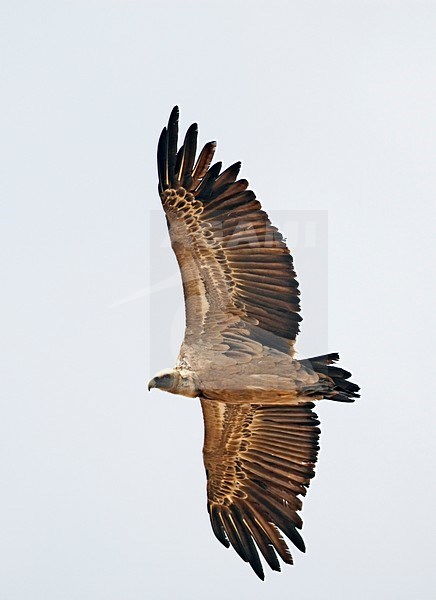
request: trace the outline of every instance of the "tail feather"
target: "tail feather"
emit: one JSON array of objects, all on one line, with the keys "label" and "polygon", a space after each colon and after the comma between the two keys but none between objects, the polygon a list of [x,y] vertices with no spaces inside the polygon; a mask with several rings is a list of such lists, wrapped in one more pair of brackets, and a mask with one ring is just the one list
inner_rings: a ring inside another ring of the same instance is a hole
[{"label": "tail feather", "polygon": [[330,354],[314,357],[300,361],[303,365],[312,369],[319,374],[327,376],[331,381],[333,385],[329,386],[325,393],[324,397],[332,400],[346,402],[354,402],[355,398],[360,397],[358,385],[350,381],[351,373],[339,367],[331,365],[339,360],[339,353],[330,353]]}]

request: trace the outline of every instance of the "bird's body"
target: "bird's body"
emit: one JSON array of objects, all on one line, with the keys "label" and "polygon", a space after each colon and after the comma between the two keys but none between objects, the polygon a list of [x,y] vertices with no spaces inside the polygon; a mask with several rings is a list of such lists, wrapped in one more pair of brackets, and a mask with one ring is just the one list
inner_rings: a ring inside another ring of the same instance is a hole
[{"label": "bird's body", "polygon": [[302,507],[298,495],[304,495],[313,475],[318,448],[318,420],[312,410],[314,400],[326,399],[353,402],[359,388],[349,381],[350,373],[331,364],[340,358],[333,354],[302,360],[294,358],[294,342],[299,329],[299,292],[291,255],[281,235],[271,224],[245,179],[237,180],[240,162],[220,173],[221,163],[210,166],[216,143],[206,144],[195,163],[197,134],[197,125],[190,126],[181,149],[177,149],[178,108],[171,113],[168,128],[163,129],[158,148],[159,189],[173,248],[181,271],[186,309],[186,331],[175,368],[157,374],[148,385],[184,396],[200,398],[205,422],[204,460],[208,479],[208,510],[215,535],[226,546],[231,544],[242,558],[249,562],[259,577],[264,578],[257,548],[273,570],[280,570],[277,554],[287,563],[293,561],[280,530],[302,551],[304,544],[298,531],[302,523],[297,511]]},{"label": "bird's body", "polygon": [[[329,388],[328,378],[323,378],[307,365],[285,354],[267,347],[247,337],[251,352],[241,353],[241,360],[234,361],[234,355],[226,356],[226,351],[230,346],[227,342],[227,336],[222,334],[221,341],[211,346],[200,343],[182,353],[175,368],[171,372],[173,380],[173,388],[166,390],[182,396],[195,397],[201,395],[206,398],[224,401],[233,404],[250,403],[294,404],[323,397],[323,392]],[[232,343],[242,338],[230,329]],[[240,333],[247,336],[249,329],[247,328]]]}]

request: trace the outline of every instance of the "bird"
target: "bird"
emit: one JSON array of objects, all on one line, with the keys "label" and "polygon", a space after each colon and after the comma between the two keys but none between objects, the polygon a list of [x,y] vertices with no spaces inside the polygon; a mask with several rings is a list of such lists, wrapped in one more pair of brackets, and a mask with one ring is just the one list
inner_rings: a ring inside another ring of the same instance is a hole
[{"label": "bird", "polygon": [[320,423],[314,410],[315,402],[324,399],[350,403],[359,397],[359,386],[350,381],[351,373],[336,365],[340,355],[333,353],[300,360],[296,358],[295,341],[300,328],[300,294],[291,254],[281,233],[272,224],[245,178],[238,179],[241,163],[237,162],[222,171],[222,162],[212,163],[217,142],[206,143],[197,156],[198,125],[194,123],[188,128],[182,145],[178,147],[179,109],[175,106],[160,136],[157,151],[158,189],[171,241],[181,274],[185,305],[185,333],[175,367],[158,372],[148,383],[148,387],[191,398],[200,398],[205,430],[203,454],[207,483],[207,506],[213,533],[226,548],[231,546],[263,581],[264,570],[260,555],[273,571],[281,571],[281,563],[294,564],[289,542],[303,553],[306,546],[300,533],[302,500],[314,475],[319,448]]}]

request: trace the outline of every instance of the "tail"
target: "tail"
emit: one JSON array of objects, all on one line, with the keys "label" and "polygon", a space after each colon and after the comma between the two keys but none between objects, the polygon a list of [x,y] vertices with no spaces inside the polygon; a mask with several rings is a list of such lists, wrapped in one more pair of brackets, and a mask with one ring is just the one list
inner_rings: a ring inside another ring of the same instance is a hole
[{"label": "tail", "polygon": [[303,365],[322,375],[324,380],[327,378],[329,385],[323,396],[327,399],[344,402],[354,402],[355,398],[360,397],[359,390],[359,386],[347,380],[351,377],[351,373],[339,367],[331,365],[339,360],[339,353],[332,353],[299,361]]}]

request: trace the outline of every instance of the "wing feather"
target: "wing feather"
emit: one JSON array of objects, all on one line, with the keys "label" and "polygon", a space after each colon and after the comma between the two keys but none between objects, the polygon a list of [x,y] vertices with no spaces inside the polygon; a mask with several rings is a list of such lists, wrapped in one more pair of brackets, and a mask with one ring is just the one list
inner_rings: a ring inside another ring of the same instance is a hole
[{"label": "wing feather", "polygon": [[164,127],[159,138],[157,155],[158,159],[157,161],[159,182],[159,192],[161,195],[163,191],[169,187],[169,183],[167,179],[166,169],[167,151],[167,131],[166,127]]},{"label": "wing feather", "polygon": [[239,173],[241,167],[241,163],[242,162],[238,161],[223,171],[219,176],[216,181],[216,193],[219,194],[223,193],[224,189],[228,189],[228,187],[236,181],[236,178]]},{"label": "wing feather", "polygon": [[189,190],[195,190],[206,174],[212,161],[215,151],[217,142],[213,141],[206,144],[201,151],[196,164],[193,170],[192,175],[192,180],[190,185]]},{"label": "wing feather", "polygon": [[182,186],[189,185],[189,180],[195,159],[197,144],[197,137],[198,129],[197,124],[193,123],[186,132],[183,148],[183,152],[176,174],[177,180]]},{"label": "wing feather", "polygon": [[175,182],[175,170],[177,151],[178,128],[179,110],[176,105],[171,112],[168,124],[168,135],[166,149],[167,153],[166,160],[166,181],[173,185]]}]

